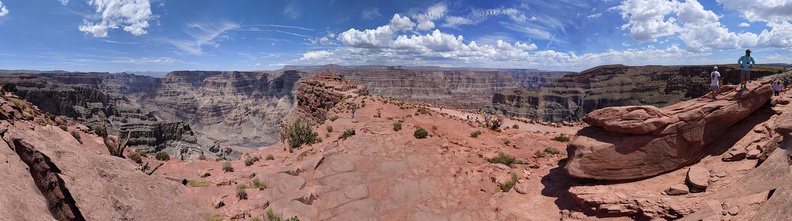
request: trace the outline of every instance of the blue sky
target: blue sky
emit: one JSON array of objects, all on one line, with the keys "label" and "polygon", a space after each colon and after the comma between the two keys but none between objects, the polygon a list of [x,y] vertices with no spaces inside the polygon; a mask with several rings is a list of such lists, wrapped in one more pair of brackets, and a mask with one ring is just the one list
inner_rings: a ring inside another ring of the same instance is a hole
[{"label": "blue sky", "polygon": [[177,0],[0,0],[0,69],[24,69],[115,72],[129,71],[216,70],[275,70],[287,65],[321,65],[330,63],[344,65],[430,65],[454,67],[525,68],[578,71],[604,64],[665,65],[734,63],[747,47],[759,63],[792,63],[792,0],[766,0],[761,4],[745,4],[743,0],[690,1],[664,0],[584,0],[580,1],[562,0],[551,1],[531,0],[481,1],[462,0],[450,1],[312,1],[308,0],[276,1],[230,0],[220,1]]}]

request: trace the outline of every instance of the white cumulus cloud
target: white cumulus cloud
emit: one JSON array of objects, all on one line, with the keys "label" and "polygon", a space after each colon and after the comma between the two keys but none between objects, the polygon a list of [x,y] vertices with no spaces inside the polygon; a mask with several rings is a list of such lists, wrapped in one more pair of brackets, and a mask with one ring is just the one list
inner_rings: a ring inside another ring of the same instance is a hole
[{"label": "white cumulus cloud", "polygon": [[614,8],[621,10],[622,19],[628,20],[627,24],[621,26],[621,30],[630,29],[630,34],[632,38],[640,42],[656,42],[658,37],[673,35],[679,28],[674,17],[666,18],[666,16],[676,10],[678,2],[666,0],[626,0],[620,5]]},{"label": "white cumulus cloud", "polygon": [[302,57],[298,60],[307,60],[322,59],[327,58],[333,54],[332,52],[324,50],[320,51],[313,51],[304,53]]},{"label": "white cumulus cloud", "polygon": [[88,5],[94,8],[96,13],[101,15],[101,21],[91,21],[84,19],[82,25],[78,27],[80,31],[91,34],[95,37],[107,37],[110,30],[120,28],[136,36],[147,34],[145,29],[149,27],[148,21],[156,18],[152,13],[149,0],[88,0]]},{"label": "white cumulus cloud", "polygon": [[739,27],[750,27],[750,24],[746,23],[741,23],[740,22]]},{"label": "white cumulus cloud", "polygon": [[403,17],[398,14],[395,14],[391,20],[390,23],[391,27],[395,28],[397,30],[412,30],[412,29],[416,24],[413,22],[406,16]]},{"label": "white cumulus cloud", "polygon": [[3,5],[2,1],[0,1],[0,17],[7,15],[9,12],[6,7],[6,6]]},{"label": "white cumulus cloud", "polygon": [[724,6],[724,7],[741,12],[742,16],[751,21],[779,22],[788,21],[792,21],[792,0],[765,0],[753,2],[742,0],[718,0],[716,1]]}]

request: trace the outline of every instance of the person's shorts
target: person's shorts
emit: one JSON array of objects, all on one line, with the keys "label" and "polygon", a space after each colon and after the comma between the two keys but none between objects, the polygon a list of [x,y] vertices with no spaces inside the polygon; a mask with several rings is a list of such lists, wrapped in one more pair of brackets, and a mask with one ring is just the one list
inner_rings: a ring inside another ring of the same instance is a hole
[{"label": "person's shorts", "polygon": [[750,80],[750,70],[741,70],[740,79],[740,81],[746,81]]},{"label": "person's shorts", "polygon": [[713,92],[718,93],[720,89],[720,86],[718,85],[711,85],[710,87],[710,91]]}]

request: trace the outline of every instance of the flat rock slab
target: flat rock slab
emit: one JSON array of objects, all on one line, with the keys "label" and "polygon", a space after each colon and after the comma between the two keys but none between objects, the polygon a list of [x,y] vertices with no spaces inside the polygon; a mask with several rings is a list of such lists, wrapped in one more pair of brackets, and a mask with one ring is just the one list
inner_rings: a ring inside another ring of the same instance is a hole
[{"label": "flat rock slab", "polygon": [[722,134],[735,124],[766,104],[773,93],[768,81],[758,81],[749,84],[749,90],[741,92],[731,90],[721,93],[722,100],[712,101],[705,99],[693,99],[658,109],[644,106],[618,107],[603,108],[590,114],[583,118],[590,126],[580,130],[568,146],[569,160],[564,168],[571,177],[614,181],[640,179],[649,177],[678,169],[693,162],[699,158],[705,146],[719,139]]},{"label": "flat rock slab", "polygon": [[691,185],[697,188],[704,189],[706,189],[709,185],[709,179],[710,171],[705,168],[698,166],[691,166],[688,171],[687,176],[687,182]]}]

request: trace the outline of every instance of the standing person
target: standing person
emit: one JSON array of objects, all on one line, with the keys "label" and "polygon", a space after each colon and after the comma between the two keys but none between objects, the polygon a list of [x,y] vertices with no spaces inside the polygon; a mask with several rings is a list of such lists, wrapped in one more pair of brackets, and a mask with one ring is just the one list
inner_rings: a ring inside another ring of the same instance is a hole
[{"label": "standing person", "polygon": [[746,90],[747,88],[747,84],[750,79],[750,70],[751,68],[755,63],[754,59],[751,56],[751,50],[746,50],[744,56],[740,57],[738,61],[738,65],[742,66],[740,77],[741,85],[741,90]]},{"label": "standing person", "polygon": [[353,119],[355,114],[355,109],[354,106],[351,110],[351,115]]},{"label": "standing person", "polygon": [[719,92],[720,84],[720,80],[721,76],[719,72],[718,73],[718,68],[719,67],[715,66],[710,74],[711,81],[710,90],[712,93],[712,99],[713,101],[717,100],[716,97]]},{"label": "standing person", "polygon": [[775,82],[774,82],[771,86],[774,91],[774,95],[777,96],[779,96],[780,92],[784,91],[783,90],[783,87],[781,86],[781,82],[779,81]]}]

